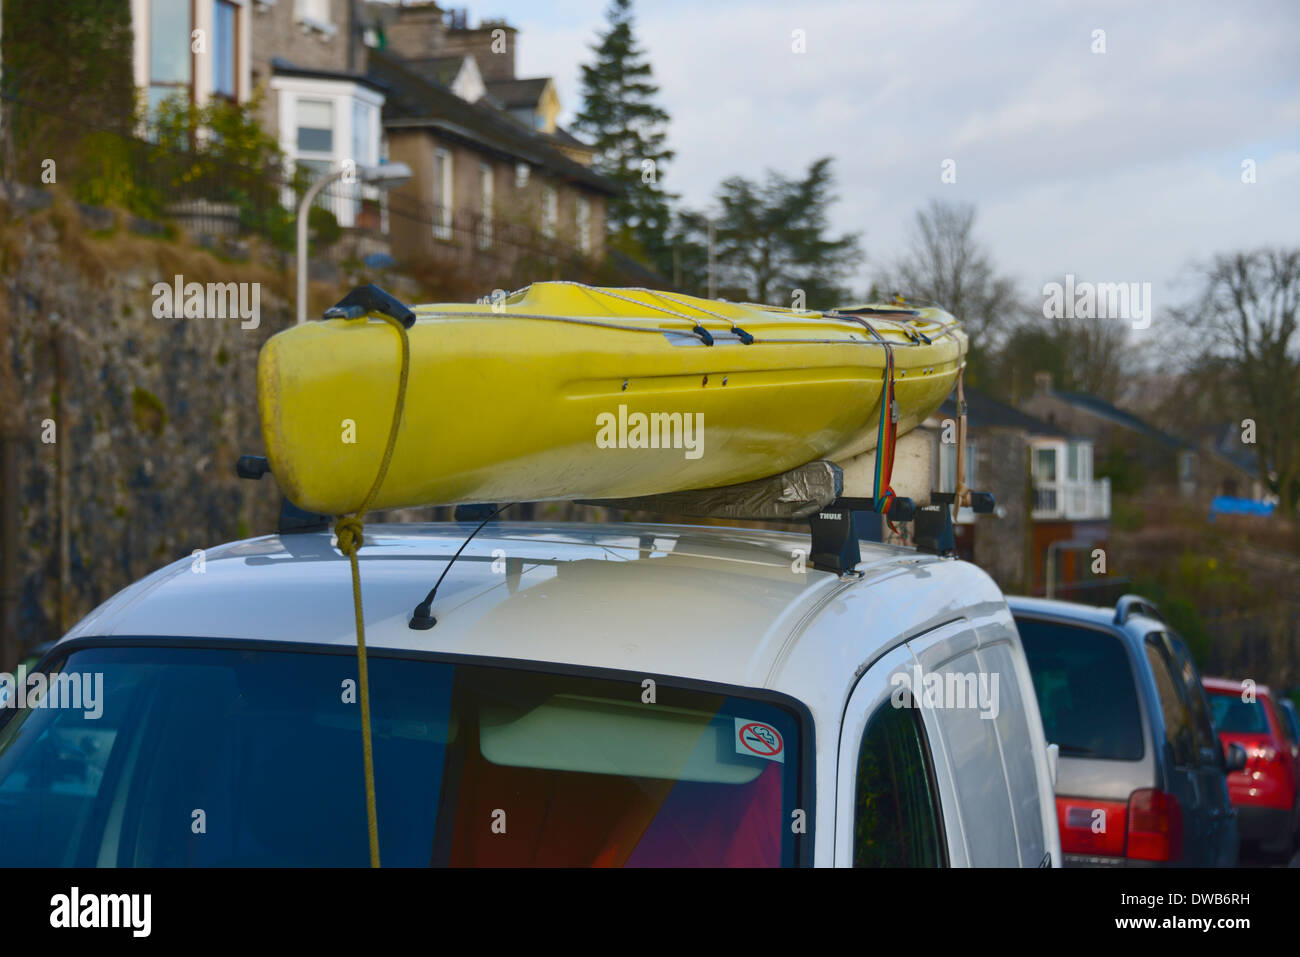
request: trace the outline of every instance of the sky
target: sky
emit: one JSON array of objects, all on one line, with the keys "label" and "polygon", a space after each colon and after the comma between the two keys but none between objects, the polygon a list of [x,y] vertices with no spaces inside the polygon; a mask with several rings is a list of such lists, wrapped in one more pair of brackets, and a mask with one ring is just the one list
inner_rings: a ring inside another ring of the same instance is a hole
[{"label": "sky", "polygon": [[[859,290],[904,252],[915,210],[933,197],[977,205],[977,233],[1001,271],[1032,295],[1068,274],[1096,282],[1150,282],[1155,310],[1187,300],[1191,266],[1217,252],[1268,244],[1300,245],[1300,2],[1028,2],[804,0],[798,4],[752,0],[644,0],[635,4],[635,32],[653,67],[676,158],[661,175],[664,185],[693,207],[708,207],[718,183],[734,173],[757,178],[770,168],[795,176],[821,155],[833,156],[839,198],[830,215],[836,232],[859,232],[867,256],[853,285]],[[471,21],[503,16],[518,29],[517,74],[555,77],[566,124],[581,106],[579,69],[604,22],[605,0],[487,0],[469,7]],[[956,183],[941,182],[944,161],[955,161]],[[1255,183],[1243,183],[1243,162],[1253,161]],[[806,53],[793,52],[795,30],[803,30]],[[1094,52],[1101,30],[1105,52]]]}]

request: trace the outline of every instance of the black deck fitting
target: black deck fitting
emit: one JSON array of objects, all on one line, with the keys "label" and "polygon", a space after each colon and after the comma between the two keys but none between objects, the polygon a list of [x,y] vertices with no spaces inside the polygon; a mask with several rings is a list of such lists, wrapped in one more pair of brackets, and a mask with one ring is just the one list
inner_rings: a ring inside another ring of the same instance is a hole
[{"label": "black deck fitting", "polygon": [[412,328],[416,320],[416,314],[400,300],[373,284],[369,284],[355,288],[334,306],[325,311],[322,318],[329,319],[337,318],[354,319],[373,313],[386,315],[399,320],[406,329]]},{"label": "black deck fitting", "polygon": [[267,458],[263,456],[247,455],[241,455],[236,462],[236,474],[240,479],[259,480],[271,471]]}]

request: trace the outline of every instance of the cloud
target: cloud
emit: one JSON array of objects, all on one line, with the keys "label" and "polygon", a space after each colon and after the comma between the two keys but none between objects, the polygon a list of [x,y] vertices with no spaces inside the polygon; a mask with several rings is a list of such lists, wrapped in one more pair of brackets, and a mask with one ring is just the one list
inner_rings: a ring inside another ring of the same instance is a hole
[{"label": "cloud", "polygon": [[[695,207],[708,203],[717,184],[731,174],[759,177],[768,168],[794,175],[819,155],[834,156],[841,198],[831,217],[837,231],[863,230],[870,260],[859,283],[900,253],[914,211],[932,195],[977,203],[981,234],[1001,268],[1031,287],[1068,270],[1101,281],[1135,279],[1170,285],[1186,260],[1233,247],[1294,241],[1300,213],[1300,59],[1294,51],[1300,8],[1293,2],[1093,3],[1084,8],[1063,1],[986,4],[975,0],[939,2],[710,2],[663,0],[636,4],[637,36],[651,58],[663,105],[671,113],[670,144],[678,153],[663,182]],[[556,76],[568,120],[579,106],[579,68],[604,20],[604,0],[568,0],[543,8],[519,0],[497,1],[483,15],[503,14],[520,28],[520,72]],[[1259,162],[1259,181],[1251,187],[1240,182],[1240,162],[1249,156]],[[957,160],[957,184],[940,184],[940,163]],[[791,52],[791,30],[805,31],[807,53]],[[1090,52],[1096,29],[1106,30],[1106,54]]]}]

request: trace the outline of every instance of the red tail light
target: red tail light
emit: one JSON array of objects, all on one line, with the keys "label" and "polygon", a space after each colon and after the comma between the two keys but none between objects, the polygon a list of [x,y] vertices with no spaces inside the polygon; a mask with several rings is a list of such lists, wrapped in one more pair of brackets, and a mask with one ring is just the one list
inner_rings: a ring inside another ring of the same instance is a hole
[{"label": "red tail light", "polygon": [[1056,801],[1062,852],[1089,856],[1124,857],[1127,806],[1123,803],[1075,798],[1058,797]]},{"label": "red tail light", "polygon": [[1175,797],[1157,789],[1143,789],[1132,792],[1128,807],[1128,835],[1126,856],[1131,859],[1155,861],[1173,861],[1182,856],[1182,820],[1181,809]]}]

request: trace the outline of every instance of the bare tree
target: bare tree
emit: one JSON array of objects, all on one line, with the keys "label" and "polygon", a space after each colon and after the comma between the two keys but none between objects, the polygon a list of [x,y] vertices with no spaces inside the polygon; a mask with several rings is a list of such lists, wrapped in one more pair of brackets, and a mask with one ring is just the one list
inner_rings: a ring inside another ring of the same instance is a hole
[{"label": "bare tree", "polygon": [[[1204,340],[1205,351],[1226,361],[1242,407],[1229,413],[1238,424],[1251,419],[1263,477],[1278,495],[1282,513],[1294,516],[1300,496],[1300,336],[1296,333],[1300,302],[1300,249],[1263,248],[1255,250],[1221,254],[1199,268],[1203,285],[1195,299],[1176,313],[1185,326]],[[1248,439],[1251,429],[1242,424],[1243,440]]]},{"label": "bare tree", "polygon": [[971,340],[971,355],[968,359],[979,380],[982,358],[990,355],[1002,333],[1008,330],[1014,320],[1024,316],[1024,307],[1016,301],[1015,283],[1011,279],[997,275],[990,256],[974,234],[976,210],[972,204],[955,204],[933,199],[915,213],[908,252],[898,259],[890,272],[876,280],[877,289],[891,295],[897,293],[907,297],[931,300],[951,313],[961,321]]}]

